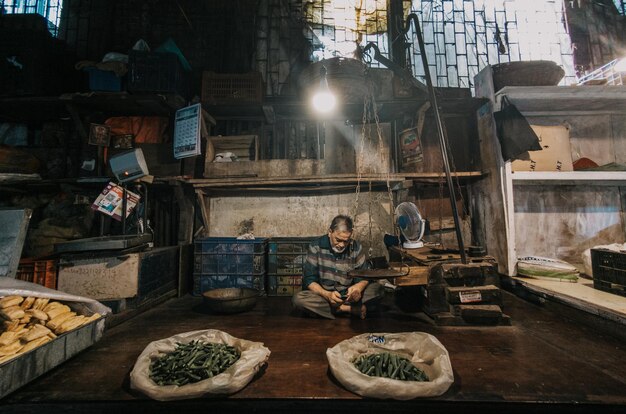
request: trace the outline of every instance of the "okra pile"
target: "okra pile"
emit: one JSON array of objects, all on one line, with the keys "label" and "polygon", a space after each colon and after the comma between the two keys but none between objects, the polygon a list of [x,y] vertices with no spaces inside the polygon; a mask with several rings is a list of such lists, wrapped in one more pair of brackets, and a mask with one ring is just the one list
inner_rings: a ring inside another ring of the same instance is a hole
[{"label": "okra pile", "polygon": [[236,362],[241,354],[233,347],[228,345],[215,343],[207,343],[199,341],[193,341],[187,344],[179,343],[174,351],[156,359],[150,364],[150,377],[157,385],[183,385],[200,381],[212,377],[221,373]]},{"label": "okra pile", "polygon": [[359,357],[353,363],[359,371],[369,376],[374,376],[406,381],[429,381],[427,374],[413,365],[408,359],[392,353],[386,352]]}]

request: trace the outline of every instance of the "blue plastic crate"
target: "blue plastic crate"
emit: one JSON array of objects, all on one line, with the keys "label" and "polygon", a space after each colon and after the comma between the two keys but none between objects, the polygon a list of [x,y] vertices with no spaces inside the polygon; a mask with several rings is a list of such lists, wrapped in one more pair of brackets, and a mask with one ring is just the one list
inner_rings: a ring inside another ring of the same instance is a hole
[{"label": "blue plastic crate", "polygon": [[302,275],[304,269],[304,265],[306,261],[306,256],[309,244],[316,237],[291,237],[287,238],[271,238],[268,243],[268,274],[273,275]]},{"label": "blue plastic crate", "polygon": [[213,275],[236,275],[243,276],[260,275],[265,274],[266,270],[265,266],[266,250],[266,239],[240,240],[233,238],[225,238],[209,238],[199,239],[195,240],[194,272],[198,274]]},{"label": "blue plastic crate", "polygon": [[172,93],[187,97],[188,91],[188,76],[175,53],[161,52],[132,51],[129,53],[128,76],[128,90],[132,93]]},{"label": "blue plastic crate", "polygon": [[212,275],[200,274],[194,273],[194,281],[193,294],[198,296],[211,289],[236,287],[241,288],[249,288],[257,290],[262,294],[265,290],[265,275],[244,276],[238,275]]},{"label": "blue plastic crate", "polygon": [[89,67],[85,69],[89,74],[89,89],[92,91],[103,91],[118,92],[123,90],[125,86],[125,79],[117,76],[114,72],[103,70],[93,67]]},{"label": "blue plastic crate", "polygon": [[302,275],[267,275],[267,296],[290,296],[302,290]]}]

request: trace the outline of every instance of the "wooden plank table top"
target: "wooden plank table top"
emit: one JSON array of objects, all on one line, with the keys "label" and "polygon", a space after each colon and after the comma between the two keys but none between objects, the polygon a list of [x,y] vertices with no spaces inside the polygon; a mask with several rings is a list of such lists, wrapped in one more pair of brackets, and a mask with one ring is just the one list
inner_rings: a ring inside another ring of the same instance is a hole
[{"label": "wooden plank table top", "polygon": [[[263,297],[251,312],[227,316],[212,314],[204,310],[200,298],[188,296],[171,300],[107,331],[101,341],[47,374],[0,401],[0,413],[23,412],[151,412],[228,412],[315,412],[365,410],[369,412],[418,412],[426,410],[430,413],[471,411],[485,413],[549,412],[559,407],[571,412],[626,412],[626,353],[623,341],[566,319],[560,314],[520,299],[504,291],[504,312],[511,316],[512,326],[480,327],[436,327],[422,312],[406,313],[399,310],[392,295],[386,296],[382,311],[364,320],[345,318],[330,320],[307,318],[291,313],[290,297]],[[230,396],[159,403],[129,389],[129,374],[138,356],[149,342],[180,333],[200,329],[219,329],[241,338],[264,343],[272,352],[267,365],[242,391]],[[441,397],[408,401],[390,401],[364,399],[346,390],[329,373],[325,351],[343,340],[362,333],[400,332],[421,331],[435,335],[449,352],[456,381]]]}]

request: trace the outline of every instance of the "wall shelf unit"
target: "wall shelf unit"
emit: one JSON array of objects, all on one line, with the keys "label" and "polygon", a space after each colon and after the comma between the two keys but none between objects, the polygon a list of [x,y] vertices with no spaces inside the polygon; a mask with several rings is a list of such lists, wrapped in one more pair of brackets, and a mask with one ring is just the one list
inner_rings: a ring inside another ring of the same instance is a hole
[{"label": "wall shelf unit", "polygon": [[[475,183],[474,193],[479,197],[475,207],[478,216],[483,218],[481,234],[490,254],[498,260],[500,273],[516,276],[517,257],[530,255],[556,258],[567,261],[584,271],[582,255],[584,250],[598,245],[622,242],[626,239],[626,223],[624,219],[626,172],[607,168],[626,164],[626,86],[567,86],[506,87],[494,92],[491,68],[487,67],[476,76],[476,96],[491,100],[477,111],[483,168],[487,173],[486,179]],[[558,125],[568,127],[571,160],[586,157],[605,167],[607,171],[513,171],[511,162],[502,159],[493,113],[499,110],[504,96],[517,107],[531,125],[550,126]]]}]

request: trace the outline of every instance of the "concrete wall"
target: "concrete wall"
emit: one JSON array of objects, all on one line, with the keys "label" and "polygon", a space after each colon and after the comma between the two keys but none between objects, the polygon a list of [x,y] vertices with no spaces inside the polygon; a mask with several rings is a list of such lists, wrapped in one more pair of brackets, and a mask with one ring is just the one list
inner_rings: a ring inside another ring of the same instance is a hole
[{"label": "concrete wall", "polygon": [[[348,214],[354,218],[355,193],[344,193],[340,194],[308,195],[276,196],[213,197],[210,201],[210,237],[236,236],[241,233],[246,221],[252,220],[255,235],[259,237],[295,237],[316,236],[325,234],[333,217],[339,214]],[[387,191],[375,191],[371,193],[364,191],[359,194],[359,204],[355,221],[355,237],[368,249],[371,244],[374,256],[383,255],[386,250],[383,244],[382,238],[385,232],[392,233],[392,214]],[[372,244],[370,241],[370,210],[372,218],[371,222]]]}]

